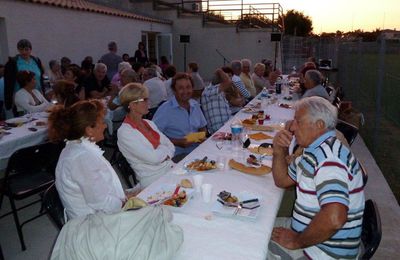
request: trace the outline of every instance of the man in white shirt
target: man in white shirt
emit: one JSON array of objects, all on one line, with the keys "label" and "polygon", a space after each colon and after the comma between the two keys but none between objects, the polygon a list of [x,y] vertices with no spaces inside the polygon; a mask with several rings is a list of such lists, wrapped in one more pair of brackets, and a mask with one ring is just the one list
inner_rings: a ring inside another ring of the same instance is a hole
[{"label": "man in white shirt", "polygon": [[163,81],[158,77],[157,78],[157,73],[155,69],[153,68],[146,68],[144,74],[144,86],[148,87],[149,95],[149,109],[157,108],[161,102],[167,100],[167,92]]}]

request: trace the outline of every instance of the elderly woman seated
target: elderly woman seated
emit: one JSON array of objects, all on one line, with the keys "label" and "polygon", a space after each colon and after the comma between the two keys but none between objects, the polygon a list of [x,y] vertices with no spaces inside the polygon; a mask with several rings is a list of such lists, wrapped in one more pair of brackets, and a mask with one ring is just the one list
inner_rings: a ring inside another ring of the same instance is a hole
[{"label": "elderly woman seated", "polygon": [[163,133],[159,131],[156,125],[151,121],[141,118],[149,112],[148,98],[149,96],[147,88],[139,83],[130,83],[123,88],[120,94],[120,99],[122,104],[129,112],[118,131],[118,147],[135,172],[142,188],[147,186],[171,169],[173,163],[171,160],[174,154],[175,150],[174,146],[168,138]]},{"label": "elderly woman seated", "polygon": [[174,96],[160,106],[154,116],[153,121],[164,134],[169,137],[169,138],[176,147],[175,155],[191,153],[200,143],[188,140],[186,136],[191,133],[206,131],[207,122],[205,118],[198,102],[191,98],[193,91],[193,85],[191,77],[185,73],[177,73],[174,77],[172,81],[171,87],[174,93]]},{"label": "elderly woman seated", "polygon": [[35,73],[25,70],[27,71],[19,71],[17,74],[17,81],[21,88],[20,90],[16,92],[14,100],[16,107],[18,115],[21,115],[25,113],[43,112],[47,110],[51,105],[41,93],[39,90],[35,89],[36,80],[35,79]]},{"label": "elderly woman seated", "polygon": [[119,212],[124,204],[126,197],[120,181],[116,173],[111,165],[103,155],[103,151],[95,143],[104,139],[103,133],[106,126],[104,123],[104,115],[105,111],[104,106],[100,101],[93,100],[91,101],[79,101],[70,107],[58,106],[54,108],[49,118],[49,136],[51,140],[56,141],[67,140],[66,145],[61,154],[56,169],[56,187],[66,211],[68,219],[72,219],[81,216],[92,214],[99,212],[110,213]]}]

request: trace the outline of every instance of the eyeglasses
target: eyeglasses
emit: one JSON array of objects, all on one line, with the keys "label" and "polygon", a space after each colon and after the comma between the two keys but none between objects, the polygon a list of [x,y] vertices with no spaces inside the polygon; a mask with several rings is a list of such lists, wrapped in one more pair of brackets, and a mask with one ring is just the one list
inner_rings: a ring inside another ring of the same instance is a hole
[{"label": "eyeglasses", "polygon": [[147,102],[148,100],[148,98],[142,98],[138,99],[130,102],[132,103]]}]

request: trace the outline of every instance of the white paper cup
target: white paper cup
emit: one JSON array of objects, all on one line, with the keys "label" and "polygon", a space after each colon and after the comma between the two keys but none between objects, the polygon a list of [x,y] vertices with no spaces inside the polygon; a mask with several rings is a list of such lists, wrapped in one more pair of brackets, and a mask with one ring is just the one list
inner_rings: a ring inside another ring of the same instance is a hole
[{"label": "white paper cup", "polygon": [[201,190],[202,185],[203,181],[203,177],[204,178],[202,175],[197,175],[193,176],[193,178],[195,189],[198,192],[202,191]]},{"label": "white paper cup", "polygon": [[204,202],[209,203],[211,200],[212,190],[213,186],[212,185],[207,183],[208,184],[203,184],[201,187],[203,200]]}]

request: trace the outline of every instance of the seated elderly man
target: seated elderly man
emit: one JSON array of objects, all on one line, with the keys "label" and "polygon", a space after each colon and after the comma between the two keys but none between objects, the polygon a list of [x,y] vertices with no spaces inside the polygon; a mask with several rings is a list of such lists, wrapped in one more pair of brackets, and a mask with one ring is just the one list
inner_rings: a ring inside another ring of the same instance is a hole
[{"label": "seated elderly man", "polygon": [[321,85],[323,78],[322,74],[319,71],[315,70],[308,70],[305,75],[304,82],[304,86],[306,90],[302,97],[303,98],[314,96],[319,96],[324,98],[328,100],[330,99],[329,95],[324,87]]},{"label": "seated elderly man", "polygon": [[112,94],[118,91],[117,87],[111,85],[109,80],[106,74],[107,72],[107,66],[102,63],[96,63],[93,72],[86,79],[82,84],[85,89],[85,95],[87,99],[93,98],[97,99],[99,98],[103,98]]},{"label": "seated elderly man", "polygon": [[215,73],[216,80],[205,89],[202,94],[201,101],[203,111],[205,117],[207,121],[207,128],[209,133],[212,134],[222,127],[226,121],[228,121],[231,116],[231,111],[230,106],[225,93],[228,88],[232,88],[232,83],[228,75],[221,69],[217,69]]},{"label": "seated elderly man", "polygon": [[256,88],[255,88],[253,80],[250,73],[252,65],[252,64],[251,60],[247,59],[242,59],[241,61],[242,67],[242,71],[240,75],[241,80],[252,97],[255,97],[257,94]]},{"label": "seated elderly man", "polygon": [[233,83],[245,99],[249,99],[251,98],[251,94],[250,93],[246,88],[246,87],[240,77],[242,70],[242,66],[241,61],[237,60],[233,60],[231,63],[231,68],[233,72],[232,78],[231,79]]},{"label": "seated elderly man", "polygon": [[[309,259],[355,259],[359,252],[361,229],[364,209],[363,174],[359,163],[351,151],[336,138],[335,129],[337,114],[336,108],[326,100],[320,97],[310,97],[301,100],[295,105],[296,113],[290,131],[282,130],[274,137],[273,164],[273,176],[275,184],[279,187],[284,188],[296,186],[297,197],[294,206],[292,218],[285,221],[278,218],[275,227],[272,233],[272,240],[269,245],[268,259],[277,259],[277,255],[286,259],[299,259],[305,256]],[[288,154],[288,148],[294,136],[297,143],[304,148],[303,153],[288,165],[286,158]]]},{"label": "seated elderly man", "polygon": [[257,94],[261,92],[265,86],[267,89],[271,87],[269,80],[267,80],[264,76],[264,75],[266,68],[264,64],[262,63],[256,63],[254,66],[254,72],[251,77],[254,83],[255,89],[256,87],[256,92]]}]

